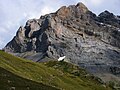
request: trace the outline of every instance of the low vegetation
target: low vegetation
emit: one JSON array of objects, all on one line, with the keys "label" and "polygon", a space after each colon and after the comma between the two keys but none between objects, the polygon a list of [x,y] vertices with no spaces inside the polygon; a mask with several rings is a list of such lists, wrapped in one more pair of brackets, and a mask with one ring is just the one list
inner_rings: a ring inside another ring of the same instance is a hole
[{"label": "low vegetation", "polygon": [[50,86],[45,85],[41,83],[34,82],[34,81],[23,78],[8,71],[0,67],[0,90],[59,90],[55,88]]},{"label": "low vegetation", "polygon": [[2,51],[0,51],[0,72],[2,72],[0,75],[0,90],[10,90],[7,88],[13,88],[13,90],[16,88],[18,88],[15,90],[28,90],[25,88],[29,88],[31,90],[52,90],[56,89],[73,90],[111,90],[111,88],[102,83],[101,83],[100,79],[89,74],[83,69],[82,69],[77,66],[73,65],[69,63],[63,62],[51,61],[43,63],[37,63],[27,60],[22,59],[6,53]]}]

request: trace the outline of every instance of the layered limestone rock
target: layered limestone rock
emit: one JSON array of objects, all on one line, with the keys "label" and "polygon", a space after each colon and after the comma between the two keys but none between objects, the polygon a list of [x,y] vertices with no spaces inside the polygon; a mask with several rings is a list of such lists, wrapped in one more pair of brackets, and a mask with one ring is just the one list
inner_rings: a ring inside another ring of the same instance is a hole
[{"label": "layered limestone rock", "polygon": [[78,5],[71,5],[67,7],[65,6],[61,7],[59,10],[54,13],[48,14],[44,16],[42,16],[38,19],[34,19],[28,20],[25,26],[26,27],[20,27],[15,37],[5,46],[4,50],[18,56],[33,60],[34,61],[39,62],[48,60],[48,58],[57,60],[60,56],[66,56],[67,60],[68,61],[74,63],[83,67],[93,73],[110,73],[119,75],[120,61],[120,17],[113,14],[107,11],[104,12],[97,16],[95,14],[88,10],[88,9],[84,4],[80,3],[76,4]]}]

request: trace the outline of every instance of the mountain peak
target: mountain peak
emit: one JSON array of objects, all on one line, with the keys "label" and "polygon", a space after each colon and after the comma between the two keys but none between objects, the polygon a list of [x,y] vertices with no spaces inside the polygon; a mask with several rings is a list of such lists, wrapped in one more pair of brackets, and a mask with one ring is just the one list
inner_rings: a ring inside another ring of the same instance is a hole
[{"label": "mountain peak", "polygon": [[113,17],[116,16],[114,14],[109,12],[109,11],[106,10],[98,15],[101,17],[109,17],[107,16],[111,17],[109,16]]},{"label": "mountain peak", "polygon": [[80,8],[80,10],[82,10],[85,14],[88,10],[88,9],[82,2],[78,2],[80,3],[77,3],[76,7]]},{"label": "mountain peak", "polygon": [[80,14],[84,14],[88,12],[89,11],[87,7],[82,3],[80,2],[81,3],[77,3],[77,5],[69,5],[68,7],[64,6],[63,6],[56,12],[58,16],[64,18],[62,17],[66,18],[64,17],[69,17],[75,15],[75,14],[78,15],[79,18]]}]

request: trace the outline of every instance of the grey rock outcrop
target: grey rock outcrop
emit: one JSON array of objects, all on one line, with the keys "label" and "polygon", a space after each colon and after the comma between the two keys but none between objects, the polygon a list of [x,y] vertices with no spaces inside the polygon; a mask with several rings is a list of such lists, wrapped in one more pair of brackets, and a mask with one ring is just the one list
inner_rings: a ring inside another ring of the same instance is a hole
[{"label": "grey rock outcrop", "polygon": [[54,13],[48,14],[44,16],[42,16],[38,19],[34,19],[28,20],[25,26],[26,27],[20,27],[17,32],[16,36],[5,46],[4,50],[7,52],[13,53],[15,55],[25,58],[30,59],[37,62],[45,61],[47,60],[46,58],[56,59],[56,60],[61,56],[66,56],[69,61],[85,68],[89,71],[93,73],[105,73],[116,74],[120,75],[120,23],[120,17],[113,14],[107,11],[103,12],[99,15],[97,16],[89,10],[88,9],[84,4],[80,3],[76,4],[78,5],[71,5],[67,7],[65,6],[61,7],[59,10]]}]

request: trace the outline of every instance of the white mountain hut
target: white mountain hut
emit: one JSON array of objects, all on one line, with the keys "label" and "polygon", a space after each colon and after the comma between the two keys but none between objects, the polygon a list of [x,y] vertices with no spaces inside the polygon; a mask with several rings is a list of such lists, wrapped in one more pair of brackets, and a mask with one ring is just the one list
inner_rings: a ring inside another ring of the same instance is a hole
[{"label": "white mountain hut", "polygon": [[64,60],[66,56],[62,56],[64,57],[60,57],[59,56],[58,61],[64,61]]}]

